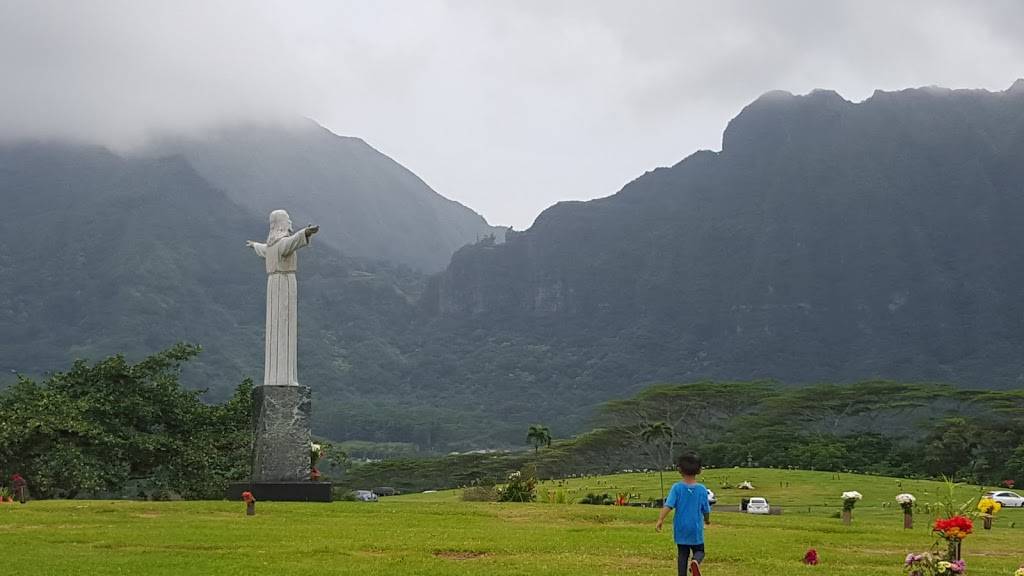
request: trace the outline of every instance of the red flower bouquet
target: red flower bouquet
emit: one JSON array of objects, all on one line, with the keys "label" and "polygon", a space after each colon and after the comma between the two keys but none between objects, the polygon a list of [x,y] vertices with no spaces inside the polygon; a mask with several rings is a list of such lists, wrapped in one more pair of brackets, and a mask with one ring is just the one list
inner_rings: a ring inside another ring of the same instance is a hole
[{"label": "red flower bouquet", "polygon": [[815,549],[812,548],[807,551],[803,559],[803,563],[807,565],[818,565],[819,561],[818,555]]},{"label": "red flower bouquet", "polygon": [[954,541],[958,541],[962,540],[973,532],[973,523],[971,519],[965,516],[959,515],[949,518],[937,519],[933,526],[933,531],[939,534],[947,540]]}]

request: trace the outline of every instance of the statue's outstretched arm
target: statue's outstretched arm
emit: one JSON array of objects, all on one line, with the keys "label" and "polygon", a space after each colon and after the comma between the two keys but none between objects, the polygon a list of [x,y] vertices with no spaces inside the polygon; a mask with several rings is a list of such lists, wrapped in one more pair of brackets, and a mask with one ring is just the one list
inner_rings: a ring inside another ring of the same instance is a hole
[{"label": "statue's outstretched arm", "polygon": [[282,245],[280,252],[281,256],[286,257],[298,249],[309,244],[310,237],[319,230],[319,226],[310,225],[286,238],[279,241]]},{"label": "statue's outstretched arm", "polygon": [[266,244],[261,243],[249,240],[246,241],[246,246],[253,248],[256,254],[261,257],[265,257],[266,251]]}]

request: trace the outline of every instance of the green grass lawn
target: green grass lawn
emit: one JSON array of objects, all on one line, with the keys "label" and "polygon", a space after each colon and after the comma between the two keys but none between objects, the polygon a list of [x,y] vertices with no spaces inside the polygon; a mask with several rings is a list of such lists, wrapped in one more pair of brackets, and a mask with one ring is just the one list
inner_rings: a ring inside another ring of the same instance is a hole
[{"label": "green grass lawn", "polygon": [[[307,504],[259,502],[256,517],[245,517],[242,502],[35,501],[25,505],[0,505],[0,574],[281,574],[422,574],[511,575],[674,574],[674,548],[670,531],[657,535],[653,529],[657,510],[572,504],[502,504],[461,502],[456,491],[391,497],[376,503]],[[900,508],[887,505],[899,491],[911,491],[923,502],[938,499],[941,483],[863,476],[814,472],[734,469],[708,471],[703,479],[725,505],[738,503],[742,496],[759,495],[785,510],[781,516],[756,517],[737,513],[717,513],[706,534],[708,553],[705,572],[714,575],[809,574],[902,574],[901,561],[907,552],[925,550],[932,544],[927,515],[919,513],[915,530],[903,530]],[[1003,510],[993,531],[979,530],[963,544],[971,575],[1010,575],[1024,560],[1024,510]],[[539,491],[543,500],[549,490],[566,490],[572,497],[589,491],[638,493],[655,498],[660,491],[657,474],[630,474],[542,484]],[[857,489],[866,497],[856,508],[852,527],[830,516],[840,508],[839,493]],[[810,546],[817,549],[823,564],[805,568],[799,561]],[[726,478],[732,485],[748,479],[758,488],[753,492],[720,489]],[[975,494],[977,488],[961,488],[964,500]],[[678,478],[666,473],[666,486]]]}]

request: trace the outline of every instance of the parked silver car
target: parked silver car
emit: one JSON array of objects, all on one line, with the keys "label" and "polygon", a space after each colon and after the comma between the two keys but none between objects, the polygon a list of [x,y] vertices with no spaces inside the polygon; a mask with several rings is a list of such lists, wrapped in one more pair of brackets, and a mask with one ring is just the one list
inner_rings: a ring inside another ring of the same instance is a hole
[{"label": "parked silver car", "polygon": [[747,512],[750,514],[770,514],[770,507],[766,499],[762,497],[754,497],[749,500],[747,507]]},{"label": "parked silver car", "polygon": [[357,500],[367,502],[377,502],[378,498],[377,494],[372,491],[368,490],[356,490],[355,492]]},{"label": "parked silver car", "polygon": [[1001,491],[995,491],[986,493],[983,497],[998,501],[1003,507],[1024,507],[1024,497],[1014,492],[1003,490]]}]

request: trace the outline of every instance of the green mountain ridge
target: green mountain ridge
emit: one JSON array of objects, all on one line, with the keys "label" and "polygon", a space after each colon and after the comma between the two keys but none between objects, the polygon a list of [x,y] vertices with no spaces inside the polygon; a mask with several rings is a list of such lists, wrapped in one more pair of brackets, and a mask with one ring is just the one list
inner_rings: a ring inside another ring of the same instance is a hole
[{"label": "green mountain ridge", "polygon": [[[289,207],[298,226],[313,219],[326,226],[299,258],[299,380],[315,389],[314,432],[335,440],[409,442],[431,452],[522,445],[527,425],[544,422],[559,437],[590,428],[596,406],[656,384],[706,380],[768,380],[790,384],[885,379],[944,382],[978,389],[1017,388],[1024,379],[1024,259],[1018,247],[1024,244],[1024,82],[1002,92],[921,89],[882,93],[856,104],[824,90],[801,96],[770,92],[747,107],[726,128],[721,152],[703,151],[637,178],[616,195],[594,201],[560,203],[543,212],[529,231],[510,233],[505,242],[488,237],[457,250],[444,272],[427,277],[403,265],[355,257],[326,236],[338,205]],[[121,351],[138,359],[180,340],[200,343],[206,351],[186,369],[184,382],[223,399],[243,377],[261,375],[264,271],[242,242],[266,236],[265,209],[238,201],[240,189],[263,195],[277,186],[294,194],[320,185],[322,174],[285,186],[313,157],[296,144],[255,136],[237,145],[221,142],[164,157],[122,157],[98,148],[50,144],[0,146],[0,192],[13,216],[0,223],[0,319],[4,328],[0,370],[35,373],[66,368],[77,355],[94,359]],[[244,165],[266,167],[243,186]],[[369,219],[383,238],[396,230]],[[333,189],[321,195],[294,197],[326,202]],[[420,203],[426,222],[435,217]],[[342,139],[345,148],[366,146]]]},{"label": "green mountain ridge", "polygon": [[616,353],[637,368],[628,381],[773,378],[790,382],[847,381],[877,377],[1015,386],[1024,375],[1017,353],[1024,335],[1024,293],[1019,246],[1024,237],[1024,91],[1016,86],[1003,93],[925,89],[880,93],[857,105],[825,90],[802,96],[770,92],[747,107],[725,130],[722,152],[698,152],[677,165],[647,173],[613,196],[584,203],[561,203],[547,210],[527,232],[510,235],[505,245],[464,247],[424,297],[436,315],[454,320],[517,326],[526,334],[556,323],[562,339],[585,333],[595,358]]},{"label": "green mountain ridge", "polygon": [[439,195],[411,171],[358,138],[337,135],[310,120],[290,124],[254,124],[222,126],[195,136],[159,136],[144,153],[152,156],[180,154],[211,184],[224,190],[233,201],[263,215],[277,208],[287,208],[297,226],[314,221],[322,225],[321,240],[351,256],[394,262],[428,272],[442,270],[456,249],[492,234],[502,238],[505,229],[488,225],[484,218],[463,205]]}]

